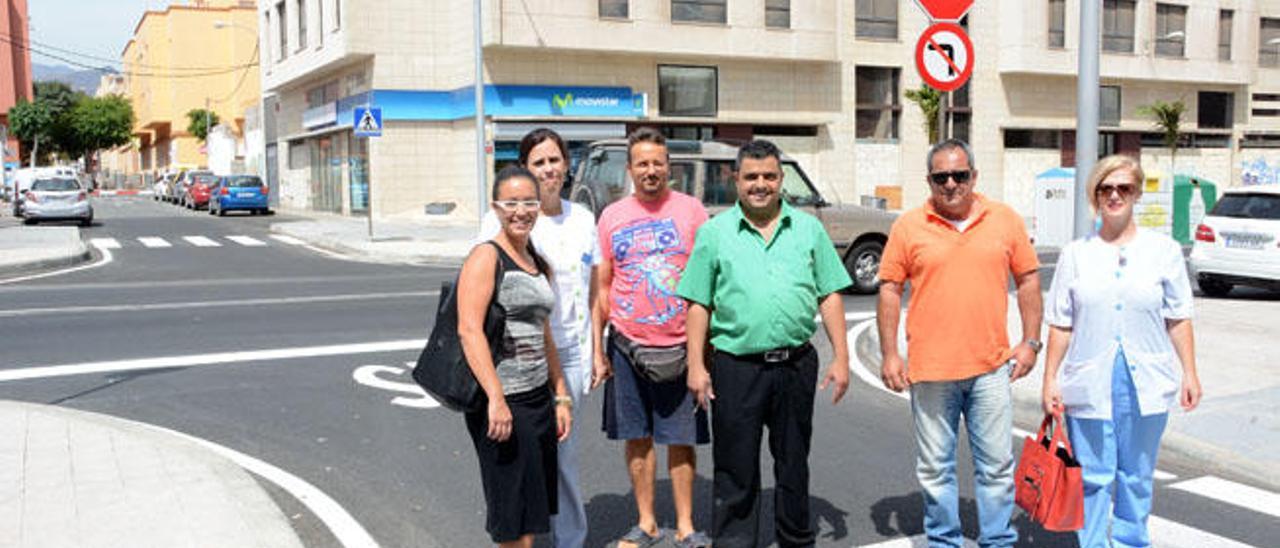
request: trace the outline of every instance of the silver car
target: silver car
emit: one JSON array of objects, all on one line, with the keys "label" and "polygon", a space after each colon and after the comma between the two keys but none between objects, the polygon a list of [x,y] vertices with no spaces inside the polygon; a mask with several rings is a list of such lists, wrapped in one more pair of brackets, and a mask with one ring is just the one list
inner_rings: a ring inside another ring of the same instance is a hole
[{"label": "silver car", "polygon": [[87,192],[78,181],[72,178],[55,177],[36,179],[24,195],[23,206],[24,223],[29,225],[48,220],[78,220],[81,226],[91,226],[95,214]]}]

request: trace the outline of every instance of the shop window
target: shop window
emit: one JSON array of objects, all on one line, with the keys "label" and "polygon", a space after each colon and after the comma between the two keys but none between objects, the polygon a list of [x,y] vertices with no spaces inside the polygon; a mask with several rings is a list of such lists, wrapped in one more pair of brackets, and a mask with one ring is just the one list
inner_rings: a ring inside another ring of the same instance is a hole
[{"label": "shop window", "polygon": [[1186,24],[1186,17],[1187,7],[1182,5],[1166,4],[1156,4],[1156,25],[1155,52],[1157,56],[1185,58]]},{"label": "shop window", "polygon": [[1061,150],[1061,131],[1056,129],[1005,129],[1004,134],[1004,149],[1030,149]]},{"label": "shop window", "polygon": [[1061,49],[1065,47],[1066,0],[1048,0],[1048,10],[1049,14],[1048,25],[1048,47],[1051,48]]},{"label": "shop window", "polygon": [[1219,16],[1218,39],[1218,56],[1220,60],[1227,61],[1231,60],[1233,21],[1233,10],[1220,10]]},{"label": "shop window", "polygon": [[279,34],[279,59],[283,60],[288,57],[288,30],[286,14],[286,5],[283,1],[276,4],[276,18]]},{"label": "shop window", "polygon": [[765,5],[766,27],[771,28],[785,29],[790,28],[790,0],[766,0]]},{"label": "shop window", "polygon": [[1100,86],[1099,122],[1099,126],[1115,127],[1120,125],[1121,113],[1121,88],[1118,86]]},{"label": "shop window", "polygon": [[1105,52],[1133,53],[1134,47],[1136,0],[1103,0],[1103,23],[1102,32],[1103,38],[1102,47]]},{"label": "shop window", "polygon": [[727,0],[671,0],[672,21],[679,22],[711,23],[722,24],[727,23]]},{"label": "shop window", "polygon": [[1280,148],[1280,134],[1246,134],[1241,138],[1240,143],[1241,148]]},{"label": "shop window", "polygon": [[718,107],[718,75],[716,67],[707,67],[659,65],[658,70],[659,92],[659,115],[664,116],[692,116],[713,117],[717,115]]},{"label": "shop window", "polygon": [[1234,94],[1227,92],[1198,92],[1198,112],[1197,119],[1199,129],[1229,129],[1233,126]]},{"label": "shop window", "polygon": [[900,69],[888,67],[856,67],[856,135],[857,139],[880,140],[897,140],[901,109],[899,101],[899,80]]},{"label": "shop window", "polygon": [[309,150],[305,141],[301,140],[290,141],[288,147],[288,166],[290,170],[302,169],[306,169],[310,167]]},{"label": "shop window", "polygon": [[859,38],[898,39],[898,0],[857,0],[855,7],[856,14],[855,29],[855,36]]},{"label": "shop window", "polygon": [[599,17],[604,18],[610,18],[627,19],[629,16],[629,0],[599,0],[598,5]]},{"label": "shop window", "polygon": [[1280,66],[1280,19],[1272,18],[1260,18],[1260,24],[1259,45],[1258,64],[1262,67],[1275,68]]},{"label": "shop window", "polygon": [[676,161],[670,164],[668,170],[668,184],[671,189],[679,192],[692,195],[694,191],[695,167],[693,163]]},{"label": "shop window", "polygon": [[304,49],[308,46],[307,27],[307,0],[298,0],[296,5],[298,36],[298,50],[300,51]]},{"label": "shop window", "polygon": [[[672,140],[705,141],[715,140],[715,130],[714,126],[665,125],[658,129],[667,139]],[[669,149],[673,147],[669,145]]]}]

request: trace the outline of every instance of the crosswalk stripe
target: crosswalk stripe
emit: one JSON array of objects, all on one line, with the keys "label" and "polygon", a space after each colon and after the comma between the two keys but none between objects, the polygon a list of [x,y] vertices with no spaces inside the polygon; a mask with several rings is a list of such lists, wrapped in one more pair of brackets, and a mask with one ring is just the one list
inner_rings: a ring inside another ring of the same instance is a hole
[{"label": "crosswalk stripe", "polygon": [[117,249],[121,248],[120,242],[113,238],[92,238],[90,241],[93,246],[99,249]]},{"label": "crosswalk stripe", "polygon": [[183,239],[195,246],[200,247],[219,247],[223,245],[209,238],[202,236],[184,236]]},{"label": "crosswalk stripe", "polygon": [[1275,517],[1280,517],[1280,495],[1260,489],[1212,476],[1206,476],[1171,484],[1170,488],[1181,490],[1257,512],[1263,513]]},{"label": "crosswalk stripe", "polygon": [[269,237],[276,240],[286,244],[299,246],[306,245],[306,242],[296,238],[287,235],[277,234],[271,234]]},{"label": "crosswalk stripe", "polygon": [[[1205,547],[1224,548],[1251,548],[1250,545],[1153,515],[1148,519],[1148,530],[1152,546],[1158,546],[1162,548],[1201,548]],[[861,548],[923,548],[928,546],[927,538],[924,534],[910,537],[901,537],[877,543],[865,545]],[[964,543],[965,548],[976,548],[977,544],[971,539],[965,538]]]},{"label": "crosswalk stripe", "polygon": [[149,248],[163,248],[172,247],[172,244],[162,238],[154,237],[141,237],[136,239],[145,246]]},{"label": "crosswalk stripe", "polygon": [[264,242],[249,236],[239,235],[231,235],[227,237],[228,239],[244,246],[253,247],[259,247],[268,245]]}]

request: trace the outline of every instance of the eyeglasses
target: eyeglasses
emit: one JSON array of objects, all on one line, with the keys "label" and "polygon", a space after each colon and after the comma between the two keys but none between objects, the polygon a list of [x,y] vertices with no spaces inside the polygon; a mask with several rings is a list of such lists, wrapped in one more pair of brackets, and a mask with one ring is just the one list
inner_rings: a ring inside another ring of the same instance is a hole
[{"label": "eyeglasses", "polygon": [[972,171],[948,171],[944,172],[938,172],[930,173],[928,177],[931,182],[936,185],[941,186],[945,185],[949,179],[954,179],[956,183],[961,185],[966,184],[970,181],[972,175]]},{"label": "eyeglasses", "polygon": [[511,212],[518,209],[531,210],[539,209],[541,202],[537,200],[508,200],[496,201],[496,200],[491,203],[506,211]]},{"label": "eyeglasses", "polygon": [[1100,197],[1110,197],[1113,192],[1117,192],[1121,198],[1127,198],[1134,194],[1136,188],[1136,184],[1122,184],[1118,185],[1104,184],[1099,184],[1095,190],[1095,196]]}]

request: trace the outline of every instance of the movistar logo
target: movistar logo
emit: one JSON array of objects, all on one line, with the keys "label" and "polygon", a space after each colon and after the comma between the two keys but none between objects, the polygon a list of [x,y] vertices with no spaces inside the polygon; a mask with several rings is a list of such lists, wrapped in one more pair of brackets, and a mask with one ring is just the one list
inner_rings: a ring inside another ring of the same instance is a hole
[{"label": "movistar logo", "polygon": [[555,109],[562,112],[572,107],[577,108],[611,108],[619,106],[621,100],[617,97],[605,96],[596,96],[576,97],[572,92],[563,94],[553,94],[552,101]]},{"label": "movistar logo", "polygon": [[562,96],[558,94],[553,94],[553,103],[558,110],[563,110],[573,102],[574,98],[573,93],[567,93]]}]

